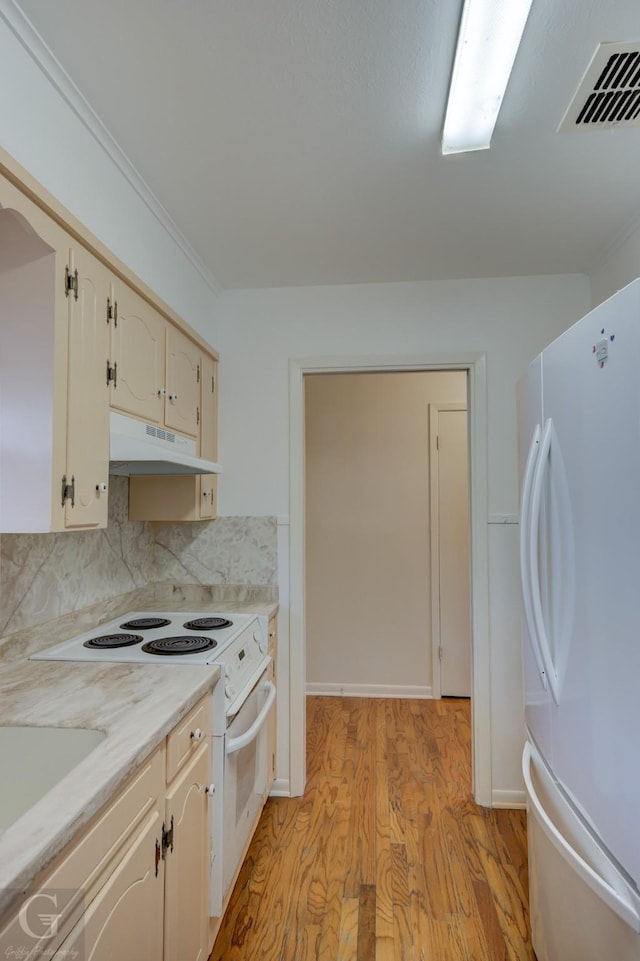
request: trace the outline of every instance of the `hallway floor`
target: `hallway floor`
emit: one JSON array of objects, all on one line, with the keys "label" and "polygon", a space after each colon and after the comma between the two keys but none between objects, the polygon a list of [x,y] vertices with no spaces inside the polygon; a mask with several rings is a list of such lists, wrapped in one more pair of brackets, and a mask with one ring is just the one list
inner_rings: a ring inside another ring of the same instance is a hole
[{"label": "hallway floor", "polygon": [[461,961],[536,961],[529,941],[525,811],[490,810],[476,806],[471,796],[470,703],[464,699],[416,700],[309,697],[307,703],[308,780],[304,797],[269,799],[242,869],[210,961]]}]

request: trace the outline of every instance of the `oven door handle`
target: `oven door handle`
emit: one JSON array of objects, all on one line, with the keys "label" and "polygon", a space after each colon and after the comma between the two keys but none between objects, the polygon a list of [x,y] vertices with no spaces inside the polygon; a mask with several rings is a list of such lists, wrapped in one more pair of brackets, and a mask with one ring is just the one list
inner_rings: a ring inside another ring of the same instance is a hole
[{"label": "oven door handle", "polygon": [[225,749],[227,755],[234,753],[251,743],[258,735],[266,720],[276,698],[276,687],[271,681],[267,681],[260,685],[260,690],[267,691],[268,695],[266,701],[256,719],[246,732],[234,738],[227,738]]}]

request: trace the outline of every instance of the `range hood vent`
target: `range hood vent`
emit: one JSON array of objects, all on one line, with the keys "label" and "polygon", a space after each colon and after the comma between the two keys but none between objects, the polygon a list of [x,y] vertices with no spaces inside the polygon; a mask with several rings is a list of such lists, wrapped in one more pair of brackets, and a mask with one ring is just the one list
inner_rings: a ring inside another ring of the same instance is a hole
[{"label": "range hood vent", "polygon": [[197,457],[195,440],[157,426],[111,411],[110,416],[110,474],[127,476],[140,475],[183,475],[216,474],[221,472],[221,466],[217,463]]},{"label": "range hood vent", "polygon": [[582,129],[596,128],[609,129],[623,127],[640,127],[640,43],[601,43],[597,48],[577,90],[558,128],[558,132],[567,132]]}]

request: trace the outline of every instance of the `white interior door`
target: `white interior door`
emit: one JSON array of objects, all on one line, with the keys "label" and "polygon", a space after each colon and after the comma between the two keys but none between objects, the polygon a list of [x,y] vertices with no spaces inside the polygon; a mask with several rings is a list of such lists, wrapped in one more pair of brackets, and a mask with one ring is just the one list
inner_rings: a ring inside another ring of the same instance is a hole
[{"label": "white interior door", "polygon": [[431,540],[432,562],[432,615],[434,658],[434,695],[470,697],[471,693],[471,637],[469,575],[470,566],[469,543],[469,500],[467,414],[466,408],[452,405],[430,405],[431,453]]}]

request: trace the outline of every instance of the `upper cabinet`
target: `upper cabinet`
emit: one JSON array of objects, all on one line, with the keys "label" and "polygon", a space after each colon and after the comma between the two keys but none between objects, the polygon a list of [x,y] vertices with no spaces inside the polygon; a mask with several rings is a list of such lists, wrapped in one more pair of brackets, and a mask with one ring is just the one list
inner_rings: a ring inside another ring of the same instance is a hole
[{"label": "upper cabinet", "polygon": [[[205,354],[202,359],[201,398],[201,456],[208,460],[217,461],[218,451],[217,424],[218,410],[217,371],[217,361]],[[198,500],[200,519],[215,518],[217,510],[217,474],[200,476],[200,488]]]},{"label": "upper cabinet", "polygon": [[[109,473],[109,409],[192,439],[201,456],[214,461],[217,453],[217,354],[53,200],[16,175],[3,159],[6,178],[0,169],[0,488],[0,531],[21,533],[101,528],[107,526]],[[153,477],[156,500],[142,507],[140,519],[159,520],[175,512],[171,484],[177,480],[182,500],[179,520],[215,517],[215,477]]]},{"label": "upper cabinet", "polygon": [[105,317],[109,278],[106,269],[14,186],[0,178],[0,408],[2,423],[0,454],[0,529],[4,532],[32,532],[106,526],[108,475],[108,390],[106,376],[107,327]]},{"label": "upper cabinet", "polygon": [[165,409],[165,425],[169,428],[194,437],[199,437],[200,414],[199,410],[201,365],[199,348],[179,330],[172,325],[168,325],[166,340],[166,386]]},{"label": "upper cabinet", "polygon": [[110,329],[109,370],[110,384],[109,401],[111,408],[194,438],[200,437],[200,404],[201,350],[192,340],[133,291],[120,283],[112,284],[109,302],[109,325]]},{"label": "upper cabinet", "polygon": [[[167,351],[167,369],[170,364],[169,358],[173,355],[174,376],[167,375],[168,394],[177,394],[177,399],[167,398],[167,408],[177,417],[179,400],[185,399],[184,409],[196,411],[194,417],[199,440],[199,453],[202,458],[215,462],[217,458],[217,418],[218,406],[217,359],[199,349],[185,337],[175,337],[181,333],[174,328],[166,337],[172,348]],[[135,476],[130,478],[129,499],[129,517],[133,520],[168,522],[182,522],[215,519],[217,510],[217,474],[192,476]],[[184,387],[176,386],[178,376],[183,376]],[[195,374],[197,391],[193,392],[191,380]]]},{"label": "upper cabinet", "polygon": [[153,424],[162,424],[164,419],[165,357],[165,319],[137,294],[121,283],[115,283],[112,288],[109,302],[110,352],[109,356],[111,372],[109,400],[111,408],[139,417]]},{"label": "upper cabinet", "polygon": [[67,291],[68,309],[68,351],[66,441],[66,467],[63,484],[67,491],[60,496],[64,503],[64,528],[107,527],[109,447],[108,420],[108,391],[106,367],[107,340],[106,315],[109,286],[109,277],[106,269],[85,250],[76,246],[68,253],[74,282],[74,291]]}]

